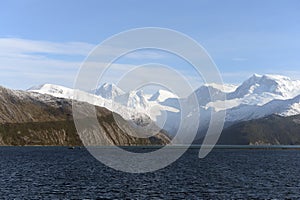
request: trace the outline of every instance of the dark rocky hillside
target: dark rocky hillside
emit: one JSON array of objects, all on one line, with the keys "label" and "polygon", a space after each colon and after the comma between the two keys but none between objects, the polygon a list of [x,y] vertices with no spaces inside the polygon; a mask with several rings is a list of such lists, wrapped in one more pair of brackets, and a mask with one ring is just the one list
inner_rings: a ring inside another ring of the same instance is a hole
[{"label": "dark rocky hillside", "polygon": [[[80,138],[76,131],[72,116],[72,105],[70,100],[53,97],[49,95],[45,95],[21,91],[10,90],[2,87],[0,87],[0,145],[73,145],[71,146],[82,145]],[[108,138],[109,143],[105,143],[105,145],[162,145],[168,143],[170,140],[165,132],[161,132],[149,138],[138,138],[133,136],[135,131],[128,122],[118,115],[113,113],[105,108],[97,107],[97,115],[101,130],[101,137]],[[122,123],[122,129],[119,128],[114,119],[117,116]],[[92,134],[100,134],[98,133],[89,133]],[[85,106],[83,102],[81,106]]]},{"label": "dark rocky hillside", "polygon": [[287,117],[283,117],[276,115],[271,115],[264,118],[242,122],[238,123],[227,128],[223,131],[219,139],[218,144],[235,145],[261,145],[265,144],[276,145],[300,145],[300,115],[293,116]]}]

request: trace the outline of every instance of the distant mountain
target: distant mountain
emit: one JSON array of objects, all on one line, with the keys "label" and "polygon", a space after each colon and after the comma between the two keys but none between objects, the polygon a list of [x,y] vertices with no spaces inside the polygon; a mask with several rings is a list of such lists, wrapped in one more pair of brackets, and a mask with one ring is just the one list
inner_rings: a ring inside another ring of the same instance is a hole
[{"label": "distant mountain", "polygon": [[[36,93],[36,88],[30,92],[12,90],[0,87],[0,145],[82,145],[81,141],[76,131],[72,116],[72,103],[69,99],[61,98],[45,94]],[[136,145],[165,144],[170,141],[169,137],[162,131],[149,138],[143,138],[133,137],[144,127],[139,127],[139,130],[129,122],[123,119],[120,115],[114,114],[106,108],[96,106],[97,116],[102,132],[96,133],[89,129],[84,130],[89,137],[86,141],[92,144],[102,144],[101,137],[109,138],[109,142],[102,145]],[[43,85],[38,89],[42,91],[51,92],[56,95],[60,94],[72,96],[68,93],[69,89],[50,85]],[[88,104],[84,102],[78,102],[83,108],[84,113],[86,111],[85,107]],[[118,117],[120,124],[117,125],[114,117]],[[87,123],[89,121],[88,116],[86,116]],[[120,129],[118,125],[120,125],[124,128]]]},{"label": "distant mountain", "polygon": [[209,103],[212,102],[212,99],[220,100],[222,96],[223,95],[227,93],[218,88],[213,87],[210,85],[204,85],[202,86],[196,90],[194,92],[198,100],[200,106],[205,106]]},{"label": "distant mountain", "polygon": [[227,114],[226,119],[227,121],[232,123],[241,121],[245,121],[253,119],[256,119],[275,114],[282,116],[290,116],[300,114],[300,95],[290,99],[284,100],[280,100],[276,99],[269,102],[261,106],[257,105],[252,105],[242,104],[236,107],[227,110]]},{"label": "distant mountain", "polygon": [[[276,75],[259,75],[255,74],[237,87],[235,91],[222,93],[222,91],[215,88],[205,87],[203,86],[195,91],[201,106],[206,109],[213,108],[216,112],[226,109],[226,121],[233,123],[259,118],[272,114],[277,114],[286,116],[300,114],[299,101],[297,97],[300,93],[300,81],[294,80],[284,76]],[[225,101],[226,106],[220,101],[212,102],[209,96],[208,88],[210,89],[211,95],[218,99],[218,95],[222,94],[226,94],[227,98],[226,103]]]},{"label": "distant mountain", "polygon": [[115,98],[124,94],[126,93],[123,91],[115,85],[110,83],[106,83],[104,84],[94,91],[95,94],[102,97],[106,99],[115,99]]},{"label": "distant mountain", "polygon": [[278,75],[260,75],[254,74],[254,75],[241,84],[236,90],[228,95],[228,99],[242,98],[246,98],[250,96],[254,96],[258,97],[260,96],[267,99],[271,97],[278,99],[278,98],[283,99],[287,99],[292,98],[300,94],[300,81],[296,80],[292,80],[289,78],[284,76]]},{"label": "distant mountain", "polygon": [[[213,83],[205,84],[194,91],[199,103],[200,116],[195,116],[196,112],[186,113],[189,117],[200,117],[199,133],[199,137],[202,137],[210,122],[211,112],[221,112],[226,109],[225,127],[228,127],[239,122],[262,118],[274,114],[282,116],[290,116],[300,114],[300,81],[291,79],[287,77],[278,75],[260,75],[254,74],[238,86],[225,84],[221,85]],[[196,105],[191,105],[190,101],[191,95],[186,99],[180,99],[174,94],[169,91],[163,90],[159,90],[150,95],[146,95],[141,91],[132,91],[125,93],[115,85],[111,84],[104,84],[95,91],[97,95],[81,92],[78,100],[106,108],[121,115],[125,119],[135,123],[140,122],[147,123],[153,121],[160,127],[166,130],[169,134],[174,135],[178,129],[182,115],[181,111],[180,104],[187,106],[192,111]],[[71,99],[73,90],[59,86],[51,85],[47,85],[43,87],[31,89],[33,91],[44,94],[49,94],[58,97]],[[225,102],[221,101],[222,95],[226,95],[227,99]],[[187,135],[190,130],[187,129]]]},{"label": "distant mountain", "polygon": [[49,94],[53,96],[63,98],[72,99],[74,94],[74,90],[66,87],[57,85],[49,84],[42,84],[44,85],[35,86],[28,89],[27,91],[35,92],[43,94]]},{"label": "distant mountain", "polygon": [[[166,116],[164,113],[166,112],[177,113],[178,111],[177,107],[178,103],[176,98],[174,102],[169,102],[164,106],[165,102],[153,101],[148,100],[147,96],[141,91],[132,91],[125,93],[119,88],[115,85],[106,83],[101,86],[95,91],[89,93],[82,91],[74,91],[74,89],[66,88],[62,86],[50,84],[47,84],[40,86],[30,88],[28,91],[43,94],[48,94],[52,96],[57,97],[69,99],[74,99],[74,94],[77,93],[76,99],[80,101],[89,103],[97,106],[104,107],[108,109],[121,115],[125,119],[131,121],[132,123],[141,122],[148,124],[152,121],[157,122],[163,122]],[[157,123],[157,125],[166,130],[171,130],[168,125],[173,126],[172,124],[167,124],[163,127],[164,123]],[[163,91],[160,92],[163,94],[167,94],[171,97],[176,97],[176,95]],[[159,99],[164,98],[168,101],[167,97],[157,96]],[[96,95],[91,93],[98,93]],[[175,107],[173,103],[177,105]],[[155,109],[151,108],[155,107]]]},{"label": "distant mountain", "polygon": [[275,114],[285,116],[300,114],[300,97],[299,99],[300,91],[300,81],[294,81],[287,77],[276,75],[253,75],[240,86],[234,92],[227,94],[227,105],[228,103],[226,121],[235,122],[243,121],[260,118],[268,115]]},{"label": "distant mountain", "polygon": [[115,99],[116,102],[129,108],[132,108],[137,110],[141,110],[141,112],[142,112],[148,108],[149,104],[146,98],[143,93],[143,91],[131,91],[127,93],[122,95],[117,96]]},{"label": "distant mountain", "polygon": [[223,131],[219,139],[218,144],[235,145],[296,145],[300,145],[300,115],[291,116],[289,117],[284,117],[276,115],[270,115],[270,116],[262,118],[238,123],[227,128]]},{"label": "distant mountain", "polygon": [[[121,115],[125,119],[133,122],[140,121],[141,118],[148,123],[150,119],[149,118],[143,111],[145,109],[139,110],[128,107],[125,106],[119,103],[115,102],[107,95],[107,99],[97,95],[83,91],[76,90],[57,85],[50,84],[46,84],[41,86],[31,88],[26,91],[28,91],[33,93],[42,94],[47,94],[56,97],[70,99],[70,100],[75,99],[79,101],[85,102],[93,105],[106,108]],[[110,87],[104,87],[108,85],[106,83],[104,86],[99,88],[108,88]],[[109,94],[117,94],[111,91],[107,93]],[[114,88],[118,91],[119,89],[114,86],[110,88]]]}]

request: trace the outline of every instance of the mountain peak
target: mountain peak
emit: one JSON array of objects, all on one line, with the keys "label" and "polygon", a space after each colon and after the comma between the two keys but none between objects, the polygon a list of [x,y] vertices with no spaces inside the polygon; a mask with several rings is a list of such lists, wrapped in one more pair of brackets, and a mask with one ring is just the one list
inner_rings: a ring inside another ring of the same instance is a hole
[{"label": "mountain peak", "polygon": [[252,77],[261,78],[263,75],[258,74],[254,73],[252,76]]},{"label": "mountain peak", "polygon": [[28,89],[27,90],[27,91],[38,90],[47,89],[45,88],[50,89],[48,88],[57,89],[71,89],[64,86],[54,84],[48,83],[44,83],[44,84],[33,86]]},{"label": "mountain peak", "polygon": [[48,83],[44,83],[46,84],[36,85],[31,87],[27,89],[27,91],[38,90],[39,90],[48,85],[52,85]]},{"label": "mountain peak", "polygon": [[45,83],[47,84],[37,85],[39,86],[34,86],[28,89],[27,91],[36,92],[43,94],[48,94],[52,95],[56,97],[67,98],[73,98],[73,96],[74,90],[63,86],[53,84]]},{"label": "mountain peak", "polygon": [[256,81],[263,80],[267,80],[265,79],[276,81],[284,81],[282,80],[288,81],[292,81],[291,78],[290,78],[286,76],[274,74],[267,74],[261,75],[257,74],[253,74],[250,78],[245,81],[245,82],[249,80],[253,80],[251,81],[256,80]]},{"label": "mountain peak", "polygon": [[114,99],[116,97],[124,94],[124,92],[114,84],[110,83],[104,83],[104,84],[99,87],[99,88],[95,90],[95,94],[104,98],[109,99]]},{"label": "mountain peak", "polygon": [[282,97],[292,97],[299,93],[300,91],[300,81],[296,81],[292,80],[288,77],[280,75],[275,75],[271,74],[261,75],[255,74],[241,84],[231,95],[232,97],[237,98],[241,98],[245,96],[245,95],[254,94],[260,95],[267,94],[278,95]]}]

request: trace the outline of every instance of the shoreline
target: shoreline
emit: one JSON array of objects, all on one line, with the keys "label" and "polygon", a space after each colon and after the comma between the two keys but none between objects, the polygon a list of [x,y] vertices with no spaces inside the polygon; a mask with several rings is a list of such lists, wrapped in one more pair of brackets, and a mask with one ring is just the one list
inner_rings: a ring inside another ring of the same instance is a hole
[{"label": "shoreline", "polygon": [[[184,148],[193,149],[207,148],[220,149],[225,149],[254,150],[300,150],[300,145],[214,145],[213,147],[208,145],[202,147],[202,145],[190,145],[192,146],[186,145],[176,145],[172,146],[169,146],[165,148],[176,149],[180,149]],[[0,145],[0,147],[62,147],[75,149],[92,148],[99,148],[108,149],[115,148],[116,146],[91,146],[87,147],[85,146],[75,146],[69,145],[71,146],[59,145]],[[152,149],[159,149],[165,147],[158,145],[140,146],[136,145],[138,146],[118,146],[116,147],[127,149],[125,148],[131,148]]]}]

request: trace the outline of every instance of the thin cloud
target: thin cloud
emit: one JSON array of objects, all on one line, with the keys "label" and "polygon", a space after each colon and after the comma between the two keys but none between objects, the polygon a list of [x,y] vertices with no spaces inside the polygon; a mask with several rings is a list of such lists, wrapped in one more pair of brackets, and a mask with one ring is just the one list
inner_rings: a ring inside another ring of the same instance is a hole
[{"label": "thin cloud", "polygon": [[[84,59],[97,45],[81,42],[54,42],[16,38],[0,38],[0,70],[8,72],[13,72],[16,78],[14,86],[18,84],[22,89],[27,88],[36,83],[36,80],[41,80],[41,76],[44,82],[60,83],[64,80],[68,80],[69,87],[71,79],[75,79],[78,71]],[[131,55],[131,59],[153,58],[157,58],[160,56],[156,53],[134,52],[128,55]],[[117,53],[124,50],[117,47],[107,46],[102,52],[101,56],[108,56],[117,55]],[[114,62],[112,68],[120,73],[130,67],[130,65],[122,64],[115,64]],[[11,77],[4,73],[1,73],[0,78],[3,85],[6,82],[11,82]],[[106,67],[108,63],[101,63],[97,62],[93,64],[99,68]],[[100,56],[96,52],[95,56]]]},{"label": "thin cloud", "polygon": [[246,61],[249,59],[240,57],[234,57],[236,58],[232,58],[232,61],[243,62],[241,61]]},{"label": "thin cloud", "polygon": [[125,58],[138,59],[160,59],[165,57],[165,56],[161,54],[163,53],[152,52],[148,51],[150,52],[145,52],[135,51],[137,52],[133,52],[128,54],[124,56]]},{"label": "thin cloud", "polygon": [[62,43],[45,41],[31,40],[16,38],[0,38],[0,56],[11,55],[19,55],[21,54],[25,55],[29,55],[33,53],[41,53],[69,55],[78,55],[85,56],[93,49],[95,45],[81,42],[68,42]]}]

